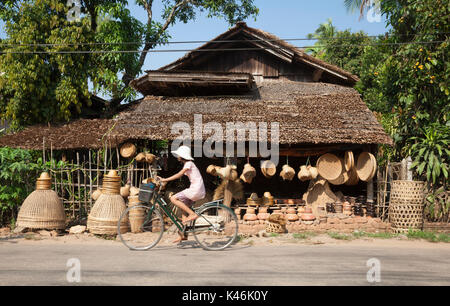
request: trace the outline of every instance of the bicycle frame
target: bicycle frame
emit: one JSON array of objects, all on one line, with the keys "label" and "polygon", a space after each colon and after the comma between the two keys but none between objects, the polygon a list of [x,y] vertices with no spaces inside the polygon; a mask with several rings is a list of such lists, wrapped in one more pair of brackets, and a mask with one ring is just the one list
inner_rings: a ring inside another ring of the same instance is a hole
[{"label": "bicycle frame", "polygon": [[[147,216],[151,216],[155,208],[157,209],[157,203],[159,207],[163,211],[172,221],[176,226],[180,232],[185,232],[186,229],[182,222],[173,212],[169,207],[165,200],[161,196],[158,191],[155,191],[150,203],[148,204],[152,204],[151,208]],[[195,213],[202,210],[206,207],[214,206],[219,207],[219,205],[223,203],[223,199],[212,201],[203,204],[197,208],[193,209]],[[201,215],[198,215],[207,221],[212,227],[213,225],[208,219]]]}]

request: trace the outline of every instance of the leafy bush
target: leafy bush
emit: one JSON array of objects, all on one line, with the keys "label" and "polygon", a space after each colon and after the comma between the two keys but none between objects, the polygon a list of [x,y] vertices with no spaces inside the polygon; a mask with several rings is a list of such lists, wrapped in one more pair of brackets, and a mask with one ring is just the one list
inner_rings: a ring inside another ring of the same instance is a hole
[{"label": "leafy bush", "polygon": [[11,225],[15,224],[15,218],[18,212],[18,208],[30,192],[34,190],[35,182],[37,175],[43,166],[39,164],[38,152],[24,150],[5,147],[6,148],[0,148],[0,226]]},{"label": "leafy bush", "polygon": [[410,154],[414,161],[410,168],[417,170],[416,171],[419,176],[426,177],[427,182],[434,184],[438,183],[442,186],[448,178],[448,166],[447,162],[450,155],[450,151],[448,147],[450,144],[450,128],[438,123],[434,123],[422,129],[422,135],[418,137],[415,136],[410,138],[410,141],[415,143],[411,145]]}]

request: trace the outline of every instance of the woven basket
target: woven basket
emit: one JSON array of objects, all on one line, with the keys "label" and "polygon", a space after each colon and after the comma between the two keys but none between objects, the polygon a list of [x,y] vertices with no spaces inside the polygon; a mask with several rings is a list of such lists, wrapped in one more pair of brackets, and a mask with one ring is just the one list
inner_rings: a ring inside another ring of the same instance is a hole
[{"label": "woven basket", "polygon": [[356,165],[356,171],[360,180],[364,181],[368,181],[374,177],[376,170],[376,159],[374,155],[368,152],[362,152],[358,157],[358,159]]},{"label": "woven basket", "polygon": [[266,227],[265,231],[269,233],[285,233],[286,231],[286,227],[285,225],[277,224],[279,223],[268,222],[266,226]]},{"label": "woven basket", "polygon": [[344,184],[349,180],[350,176],[348,172],[347,171],[343,171],[340,176],[335,180],[330,180],[329,182],[334,185],[340,185]]},{"label": "woven basket", "polygon": [[320,175],[324,178],[330,181],[331,180],[336,180],[343,171],[344,168],[343,161],[335,155],[333,154],[328,153],[319,157],[316,164],[316,167]]},{"label": "woven basket", "polygon": [[295,176],[295,170],[287,164],[282,166],[282,169],[280,173],[280,177],[282,177],[284,181],[285,180],[291,181]]},{"label": "woven basket", "polygon": [[[91,233],[98,234],[117,234],[117,227],[118,221],[121,215],[126,208],[125,203],[123,197],[118,194],[113,195],[111,194],[101,194],[100,196],[93,206],[89,215],[87,223],[87,227]],[[129,230],[128,221],[126,217],[121,224],[121,232],[124,233]]]},{"label": "woven basket", "polygon": [[352,151],[346,151],[345,154],[344,158],[344,162],[345,170],[348,171],[354,167],[354,156]]},{"label": "woven basket", "polygon": [[419,181],[407,181],[397,180],[392,182],[389,209],[389,218],[393,231],[397,233],[406,233],[410,229],[422,229],[423,225],[423,215],[425,192],[425,182]]},{"label": "woven basket", "polygon": [[269,160],[264,160],[266,161],[261,162],[261,170],[264,176],[268,178],[274,176],[276,173],[276,166],[273,162]]},{"label": "woven basket", "polygon": [[[134,208],[129,211],[128,216],[130,227],[131,232],[134,233],[142,232],[141,227],[142,226],[144,222],[146,217],[145,214],[145,208]],[[140,205],[140,200],[139,202],[138,196],[129,196],[128,199],[128,207],[137,206],[135,205]]]},{"label": "woven basket", "polygon": [[65,229],[65,215],[64,208],[56,192],[52,190],[35,190],[24,201],[20,209],[17,220],[17,226],[35,229]]},{"label": "woven basket", "polygon": [[121,146],[120,151],[121,156],[125,158],[129,158],[134,156],[136,152],[136,146],[132,143],[126,142],[128,143],[125,143]]}]

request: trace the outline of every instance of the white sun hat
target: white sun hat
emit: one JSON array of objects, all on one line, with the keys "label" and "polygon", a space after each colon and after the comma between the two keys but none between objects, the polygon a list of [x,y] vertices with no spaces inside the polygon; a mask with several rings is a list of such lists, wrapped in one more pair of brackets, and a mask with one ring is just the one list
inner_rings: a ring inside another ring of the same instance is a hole
[{"label": "white sun hat", "polygon": [[183,146],[185,145],[181,146],[176,150],[170,152],[176,157],[180,157],[186,160],[194,160],[191,155],[191,149],[187,146]]}]

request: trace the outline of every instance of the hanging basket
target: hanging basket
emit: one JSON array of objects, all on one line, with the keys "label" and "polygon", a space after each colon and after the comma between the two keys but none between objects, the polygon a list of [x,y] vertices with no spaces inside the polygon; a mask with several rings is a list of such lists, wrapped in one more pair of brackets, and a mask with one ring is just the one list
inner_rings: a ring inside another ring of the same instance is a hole
[{"label": "hanging basket", "polygon": [[317,161],[316,165],[318,172],[321,176],[327,180],[336,180],[343,171],[344,168],[343,161],[335,155],[330,153],[328,153],[319,157]]},{"label": "hanging basket", "polygon": [[120,149],[120,155],[125,158],[129,158],[134,156],[136,153],[137,148],[136,147],[133,143],[127,142],[122,145]]},{"label": "hanging basket", "polygon": [[376,159],[374,155],[368,152],[362,152],[358,157],[358,159],[356,165],[356,171],[358,175],[359,179],[366,182],[370,180],[374,177],[376,170]]}]

